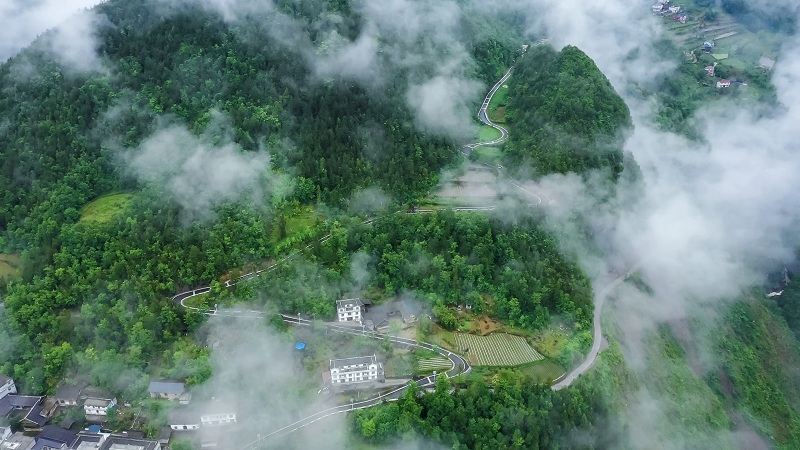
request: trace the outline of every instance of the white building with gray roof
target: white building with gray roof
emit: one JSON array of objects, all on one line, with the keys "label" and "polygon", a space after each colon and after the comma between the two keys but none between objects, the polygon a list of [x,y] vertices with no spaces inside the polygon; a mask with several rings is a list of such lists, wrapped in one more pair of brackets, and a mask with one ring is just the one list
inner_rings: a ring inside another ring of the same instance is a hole
[{"label": "white building with gray roof", "polygon": [[330,360],[330,381],[332,385],[337,385],[359,383],[373,381],[384,381],[384,372],[382,364],[378,361],[376,355],[371,356],[357,357]]}]

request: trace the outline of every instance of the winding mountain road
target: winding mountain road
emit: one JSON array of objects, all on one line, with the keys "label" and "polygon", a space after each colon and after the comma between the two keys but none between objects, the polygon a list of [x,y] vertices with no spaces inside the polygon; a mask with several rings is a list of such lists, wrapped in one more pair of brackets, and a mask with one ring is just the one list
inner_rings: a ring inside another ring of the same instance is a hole
[{"label": "winding mountain road", "polygon": [[483,123],[501,132],[501,136],[499,138],[492,140],[468,144],[462,147],[462,152],[467,155],[473,150],[480,146],[487,146],[500,144],[507,140],[509,134],[507,129],[492,122],[488,117],[487,110],[493,96],[496,92],[508,79],[511,75],[514,68],[513,65],[498,82],[494,85],[486,96],[478,112],[478,119]]},{"label": "winding mountain road", "polygon": [[[410,386],[406,385],[366,400],[324,409],[262,436],[241,448],[241,450],[250,450],[258,447],[265,439],[285,435],[330,416],[350,411],[372,407],[385,402],[398,400]],[[601,312],[607,296],[632,273],[636,270],[637,265],[625,274],[614,279],[607,284],[596,298],[593,319],[593,343],[590,351],[582,363],[558,380],[551,386],[553,390],[559,390],[569,386],[581,375],[590,369],[599,355],[602,339]],[[324,323],[328,330],[339,333],[364,336],[375,339],[388,339],[396,345],[420,348],[436,352],[450,360],[452,368],[443,374],[449,378],[470,373],[472,369],[468,362],[461,356],[433,344],[394,336],[374,331],[361,330],[330,323]],[[255,310],[225,310],[197,308],[186,304],[187,299],[210,292],[211,288],[206,286],[191,289],[177,294],[171,298],[182,307],[210,316],[217,316],[251,318],[259,318],[264,316],[264,312]],[[487,110],[493,96],[512,74],[513,65],[492,88],[485,98],[477,115],[481,122],[500,131],[501,136],[493,140],[469,144],[462,147],[462,152],[466,155],[479,146],[496,145],[505,141],[508,137],[508,130],[494,123],[488,118]],[[254,271],[225,282],[224,287],[229,288],[242,281],[248,280],[273,271],[282,264],[294,258],[302,252],[328,240],[332,236],[328,234],[300,249],[295,251],[265,268]],[[527,189],[514,179],[506,177],[521,191],[536,199],[535,205],[544,204],[542,197]],[[299,326],[309,326],[313,323],[306,319],[282,314],[284,322]],[[477,212],[494,210],[495,206],[483,207],[475,207],[466,206],[450,208],[456,211],[472,211]],[[423,389],[436,384],[434,375],[417,380],[417,385]],[[422,214],[435,212],[433,210],[416,210],[407,214]],[[369,225],[382,217],[374,217],[363,222]],[[495,168],[500,176],[502,165]],[[553,203],[548,195],[548,204]]]}]

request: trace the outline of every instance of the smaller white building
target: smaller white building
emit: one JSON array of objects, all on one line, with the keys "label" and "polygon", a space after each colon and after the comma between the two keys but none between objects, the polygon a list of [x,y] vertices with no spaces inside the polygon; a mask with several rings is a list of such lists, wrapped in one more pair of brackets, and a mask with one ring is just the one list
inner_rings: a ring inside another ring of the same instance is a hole
[{"label": "smaller white building", "polygon": [[332,385],[348,384],[372,381],[384,381],[384,372],[382,364],[377,361],[376,355],[371,356],[358,357],[330,360],[330,381]]},{"label": "smaller white building", "polygon": [[84,406],[85,414],[88,416],[108,416],[108,410],[116,406],[116,399],[96,398],[90,397],[85,400]]},{"label": "smaller white building", "polygon": [[17,390],[13,379],[5,375],[0,374],[0,400],[10,394],[16,394]]},{"label": "smaller white building", "polygon": [[236,423],[236,415],[232,413],[223,413],[221,414],[210,414],[204,415],[200,417],[201,425],[205,427],[206,426],[215,426]]},{"label": "smaller white building", "polygon": [[337,300],[337,304],[338,322],[356,322],[361,323],[364,304],[358,297],[354,299],[347,299]]}]

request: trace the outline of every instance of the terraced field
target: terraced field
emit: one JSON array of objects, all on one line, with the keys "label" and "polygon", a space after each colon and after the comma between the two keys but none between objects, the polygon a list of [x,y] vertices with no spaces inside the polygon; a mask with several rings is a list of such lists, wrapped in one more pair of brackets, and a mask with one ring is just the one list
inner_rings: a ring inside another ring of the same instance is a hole
[{"label": "terraced field", "polygon": [[460,333],[453,333],[459,351],[465,352],[467,358],[472,365],[499,366],[514,366],[542,360],[544,357],[528,344],[523,337],[503,333],[499,333],[486,336],[482,336]]},{"label": "terraced field", "polygon": [[423,359],[418,362],[418,366],[419,372],[431,372],[435,370],[440,371],[444,371],[452,369],[452,364],[450,360],[446,358],[442,357],[433,358]]}]

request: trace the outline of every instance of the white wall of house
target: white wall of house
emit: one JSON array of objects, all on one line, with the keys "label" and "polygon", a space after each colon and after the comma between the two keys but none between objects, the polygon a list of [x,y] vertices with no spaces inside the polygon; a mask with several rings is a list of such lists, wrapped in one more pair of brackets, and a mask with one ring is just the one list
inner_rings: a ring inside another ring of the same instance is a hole
[{"label": "white wall of house", "polygon": [[331,384],[354,383],[378,380],[379,376],[379,363],[368,364],[361,364],[354,366],[345,366],[341,368],[333,368],[330,370],[331,374]]},{"label": "white wall of house", "polygon": [[197,430],[200,428],[200,424],[174,424],[169,427],[173,430]]},{"label": "white wall of house", "polygon": [[9,377],[0,387],[0,400],[8,395],[17,393],[14,381]]},{"label": "white wall of house", "polygon": [[201,416],[201,425],[205,426],[209,426],[222,425],[232,423],[236,423],[236,415],[232,413],[225,413],[221,414],[206,415]]},{"label": "white wall of house", "polygon": [[85,415],[105,416],[108,414],[108,409],[117,405],[113,400],[109,400],[108,402],[103,405],[93,404],[87,401],[84,405]]}]

